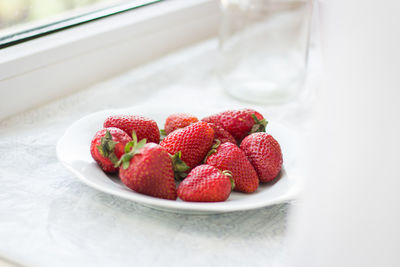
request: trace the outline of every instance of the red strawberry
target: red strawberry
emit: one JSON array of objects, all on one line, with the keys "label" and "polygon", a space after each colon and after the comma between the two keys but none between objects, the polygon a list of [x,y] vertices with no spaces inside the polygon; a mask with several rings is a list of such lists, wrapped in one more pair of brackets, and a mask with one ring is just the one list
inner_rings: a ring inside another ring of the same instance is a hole
[{"label": "red strawberry", "polygon": [[198,202],[212,202],[225,201],[229,196],[231,192],[232,186],[234,186],[233,179],[231,183],[231,174],[227,171],[222,172],[216,168],[212,166],[204,164],[196,167],[189,174],[181,183],[178,188],[177,193],[179,198],[185,201]]},{"label": "red strawberry", "polygon": [[171,155],[181,152],[182,156],[181,157],[184,162],[192,169],[201,163],[204,159],[211,147],[213,142],[214,136],[214,130],[205,122],[200,121],[192,124],[184,128],[176,130],[163,139],[160,145],[166,149]]},{"label": "red strawberry", "polygon": [[145,138],[149,142],[159,143],[160,139],[160,134],[159,129],[155,121],[151,119],[142,116],[134,115],[114,115],[107,118],[104,123],[104,127],[115,127],[124,130],[131,137],[134,131],[139,141]]},{"label": "red strawberry", "polygon": [[220,140],[221,143],[230,142],[234,144],[237,144],[235,138],[227,131],[221,126],[213,123],[209,123],[209,125],[213,128],[214,132],[214,139],[216,139]]},{"label": "red strawberry", "polygon": [[167,117],[164,127],[165,135],[167,135],[177,129],[183,128],[193,123],[198,122],[198,118],[194,116],[187,114],[179,113],[177,114],[173,114]]},{"label": "red strawberry", "polygon": [[238,143],[240,143],[242,139],[251,133],[258,132],[264,132],[267,122],[260,113],[250,109],[244,109],[242,110],[230,110],[219,113],[202,119],[204,121],[222,126],[226,130],[235,138]]},{"label": "red strawberry", "polygon": [[129,188],[139,193],[165,199],[175,200],[177,198],[173,167],[171,157],[165,149],[159,145],[154,143],[146,143],[146,139],[142,139],[138,144],[134,135],[133,141],[127,144],[126,149],[127,153],[122,156],[119,164],[123,164],[120,168],[119,175],[122,182]]},{"label": "red strawberry", "polygon": [[249,160],[256,170],[260,180],[260,182],[268,182],[272,180],[277,176],[281,169],[283,161],[281,149],[279,143],[269,134],[264,132],[262,133],[255,133],[248,136],[242,141],[240,147],[244,152]]},{"label": "red strawberry", "polygon": [[114,127],[110,127],[98,131],[95,135],[91,142],[90,152],[93,158],[100,166],[105,172],[115,172],[118,168],[113,167],[124,153],[124,148],[126,144],[132,140],[129,135],[122,130]]},{"label": "red strawberry", "polygon": [[254,192],[258,188],[259,180],[256,172],[246,157],[243,151],[237,146],[229,142],[219,145],[219,143],[215,144],[209,154],[206,160],[206,164],[213,166],[221,170],[229,170],[232,174],[235,184],[235,189],[233,190],[248,193]]}]

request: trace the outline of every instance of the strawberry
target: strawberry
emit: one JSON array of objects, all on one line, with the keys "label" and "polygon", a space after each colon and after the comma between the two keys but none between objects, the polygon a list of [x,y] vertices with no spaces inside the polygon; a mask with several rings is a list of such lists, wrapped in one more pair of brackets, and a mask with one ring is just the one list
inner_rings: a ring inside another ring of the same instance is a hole
[{"label": "strawberry", "polygon": [[98,131],[95,135],[91,142],[90,151],[93,158],[100,166],[105,172],[115,172],[118,168],[113,167],[124,153],[124,148],[126,144],[132,140],[123,130],[114,127],[110,127]]},{"label": "strawberry", "polygon": [[159,129],[155,121],[151,119],[142,116],[134,115],[114,115],[108,117],[104,122],[104,127],[115,127],[124,130],[130,137],[135,132],[139,141],[143,139],[146,138],[148,142],[159,143],[160,139],[160,134]]},{"label": "strawberry", "polygon": [[193,169],[185,179],[180,184],[178,188],[177,193],[179,198],[185,201],[196,202],[214,202],[225,201],[229,196],[233,186],[234,188],[234,183],[228,170],[222,172],[216,168],[212,166],[204,164],[205,165],[200,165]]},{"label": "strawberry", "polygon": [[198,118],[194,116],[187,114],[180,113],[176,114],[173,114],[167,117],[164,127],[165,136],[177,129],[183,128],[193,123],[198,122]]},{"label": "strawberry", "polygon": [[133,141],[127,144],[125,148],[126,153],[121,158],[118,164],[121,165],[119,172],[120,179],[127,187],[139,193],[160,198],[174,200],[177,198],[173,167],[171,157],[165,149],[159,145],[154,143],[146,143],[146,139],[143,139],[138,143],[135,135],[133,135]]},{"label": "strawberry", "polygon": [[171,155],[181,152],[181,157],[182,161],[188,165],[190,169],[194,168],[202,162],[210,149],[212,145],[214,137],[214,130],[205,122],[200,121],[192,124],[184,128],[176,130],[163,139],[160,145],[166,149]]},{"label": "strawberry", "polygon": [[283,160],[281,149],[279,143],[269,134],[264,132],[262,133],[254,133],[246,137],[241,143],[240,147],[244,152],[251,163],[254,167],[258,175],[261,182],[268,182],[274,179],[278,175],[280,171],[282,166]]},{"label": "strawberry", "polygon": [[267,122],[260,113],[251,109],[244,109],[242,110],[230,110],[226,111],[207,117],[203,118],[202,121],[216,124],[221,126],[227,131],[235,138],[238,143],[240,143],[242,139],[251,133],[258,132],[264,132]]},{"label": "strawberry", "polygon": [[205,163],[215,167],[221,170],[229,170],[232,174],[235,184],[234,190],[237,191],[248,193],[254,192],[258,188],[259,180],[256,171],[246,157],[244,153],[238,146],[228,142],[221,144],[218,141],[212,148],[209,153],[206,159]]},{"label": "strawberry", "polygon": [[214,132],[214,140],[217,139],[222,143],[229,142],[234,143],[232,144],[237,144],[235,138],[227,131],[222,127],[219,125],[213,123],[209,123],[209,125],[213,128]]}]

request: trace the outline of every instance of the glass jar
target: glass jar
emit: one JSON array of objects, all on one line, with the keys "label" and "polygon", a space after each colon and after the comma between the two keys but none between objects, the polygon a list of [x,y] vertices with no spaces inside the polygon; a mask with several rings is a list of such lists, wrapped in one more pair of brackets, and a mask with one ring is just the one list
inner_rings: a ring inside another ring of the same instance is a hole
[{"label": "glass jar", "polygon": [[311,16],[311,0],[221,0],[222,19],[219,38],[220,54],[221,55],[219,73],[221,82],[224,90],[233,96],[242,100],[258,103],[283,103],[295,98],[304,83],[308,51],[309,35]]}]

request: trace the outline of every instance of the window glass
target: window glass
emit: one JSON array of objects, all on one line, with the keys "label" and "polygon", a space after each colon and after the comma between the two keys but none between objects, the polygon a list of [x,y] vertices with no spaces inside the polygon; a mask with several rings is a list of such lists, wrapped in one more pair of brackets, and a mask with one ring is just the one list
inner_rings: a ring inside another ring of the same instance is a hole
[{"label": "window glass", "polygon": [[18,42],[24,39],[32,39],[36,36],[41,35],[88,21],[103,17],[148,4],[161,1],[139,0],[0,0],[0,49],[9,43]]}]

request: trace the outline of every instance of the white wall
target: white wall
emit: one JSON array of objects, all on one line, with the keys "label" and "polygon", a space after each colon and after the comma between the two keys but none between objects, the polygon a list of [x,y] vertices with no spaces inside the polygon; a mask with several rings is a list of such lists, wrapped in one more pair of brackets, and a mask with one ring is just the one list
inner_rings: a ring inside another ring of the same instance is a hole
[{"label": "white wall", "polygon": [[323,52],[325,68],[324,86],[319,93],[313,136],[310,140],[310,157],[308,186],[302,201],[292,215],[291,234],[289,241],[291,246],[290,266],[303,267],[341,267],[371,266],[400,267],[400,102],[400,2],[393,0],[387,1],[335,0],[323,2],[321,6]]}]

